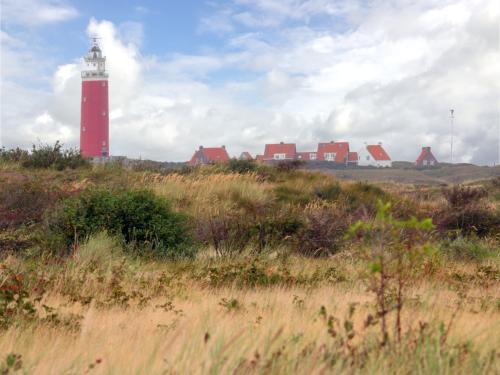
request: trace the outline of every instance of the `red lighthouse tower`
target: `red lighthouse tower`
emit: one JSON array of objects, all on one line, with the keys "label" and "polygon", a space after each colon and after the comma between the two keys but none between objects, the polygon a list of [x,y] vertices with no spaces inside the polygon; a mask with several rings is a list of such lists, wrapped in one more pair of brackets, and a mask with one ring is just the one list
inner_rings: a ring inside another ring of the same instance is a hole
[{"label": "red lighthouse tower", "polygon": [[95,37],[92,46],[85,58],[88,70],[82,71],[81,121],[80,138],[80,148],[81,152],[84,157],[109,157],[109,125],[108,102],[108,75],[105,69],[105,56],[104,58]]}]

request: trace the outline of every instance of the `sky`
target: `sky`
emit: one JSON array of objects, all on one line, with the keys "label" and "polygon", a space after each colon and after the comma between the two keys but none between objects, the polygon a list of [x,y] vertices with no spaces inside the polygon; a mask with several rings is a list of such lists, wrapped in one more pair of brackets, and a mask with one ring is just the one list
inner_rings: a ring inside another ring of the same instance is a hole
[{"label": "sky", "polygon": [[110,154],[163,161],[186,161],[199,146],[211,147],[225,145],[231,156],[237,156],[243,151],[262,154],[265,143],[295,142],[299,151],[314,151],[318,142],[349,141],[352,151],[360,150],[366,144],[381,142],[393,160],[415,160],[423,146],[430,146],[439,161],[450,161],[450,109],[454,109],[454,161],[490,165],[500,161],[500,2],[496,0],[234,0],[133,1],[99,0],[1,0],[0,145],[8,148],[60,141],[67,147],[79,147],[81,77],[84,55],[90,47],[90,36],[99,36],[109,73],[110,129]]}]

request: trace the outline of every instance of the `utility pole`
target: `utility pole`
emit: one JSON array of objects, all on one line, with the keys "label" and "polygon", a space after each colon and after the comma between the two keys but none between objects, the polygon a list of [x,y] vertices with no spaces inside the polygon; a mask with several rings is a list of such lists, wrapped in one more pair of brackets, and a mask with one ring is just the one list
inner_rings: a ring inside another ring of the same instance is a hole
[{"label": "utility pole", "polygon": [[450,152],[450,163],[453,163],[453,146],[454,128],[454,109],[450,109],[450,113],[451,133]]}]

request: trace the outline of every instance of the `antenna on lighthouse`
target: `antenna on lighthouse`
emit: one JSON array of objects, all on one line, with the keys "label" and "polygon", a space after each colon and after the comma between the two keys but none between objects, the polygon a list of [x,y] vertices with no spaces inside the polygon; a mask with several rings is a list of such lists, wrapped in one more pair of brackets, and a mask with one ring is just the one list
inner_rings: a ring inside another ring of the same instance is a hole
[{"label": "antenna on lighthouse", "polygon": [[450,150],[450,162],[453,163],[453,147],[454,129],[454,109],[450,109],[450,125],[451,131]]}]

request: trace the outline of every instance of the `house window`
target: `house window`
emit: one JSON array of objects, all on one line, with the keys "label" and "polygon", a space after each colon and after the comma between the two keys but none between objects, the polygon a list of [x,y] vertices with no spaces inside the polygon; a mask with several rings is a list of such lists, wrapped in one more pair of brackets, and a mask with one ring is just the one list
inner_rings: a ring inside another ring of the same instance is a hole
[{"label": "house window", "polygon": [[315,153],[310,153],[309,156],[310,160],[316,160],[317,158],[317,154]]},{"label": "house window", "polygon": [[276,160],[281,160],[285,159],[286,155],[285,153],[276,153],[278,154],[274,154],[273,157]]},{"label": "house window", "polygon": [[334,161],[336,157],[336,153],[325,153],[324,155],[324,159],[328,161]]}]

